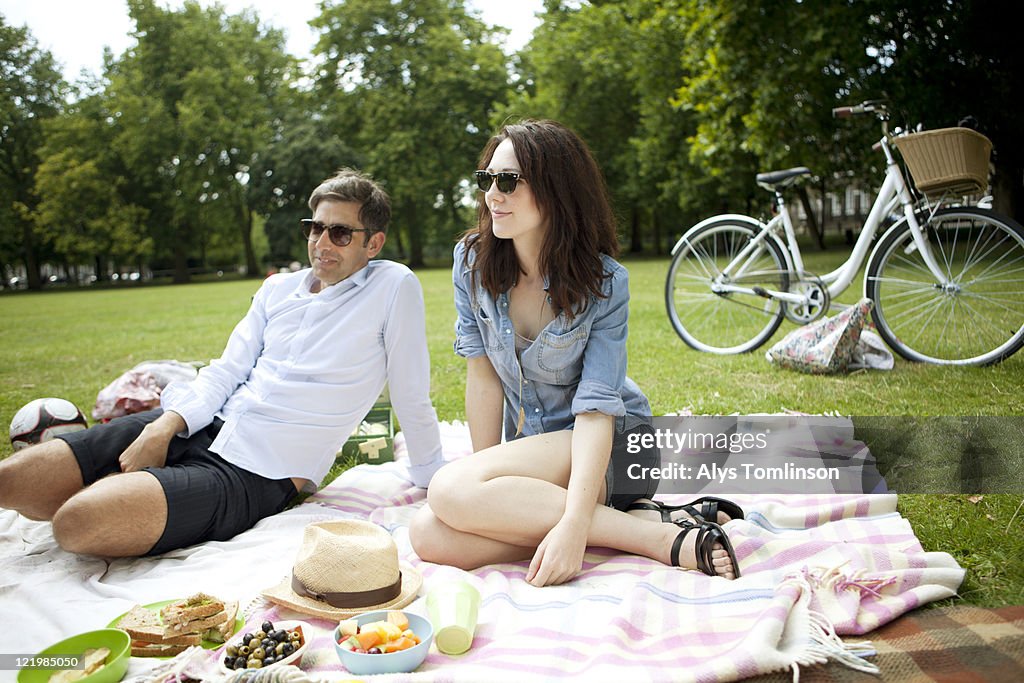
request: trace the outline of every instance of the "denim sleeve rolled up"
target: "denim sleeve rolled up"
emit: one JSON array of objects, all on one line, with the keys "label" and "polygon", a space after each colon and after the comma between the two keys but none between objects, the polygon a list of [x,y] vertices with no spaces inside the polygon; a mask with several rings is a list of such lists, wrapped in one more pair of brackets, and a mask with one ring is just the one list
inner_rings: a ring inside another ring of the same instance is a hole
[{"label": "denim sleeve rolled up", "polygon": [[588,412],[597,412],[616,417],[624,416],[626,412],[622,396],[623,385],[626,379],[629,293],[627,271],[620,266],[605,280],[605,299],[595,299],[590,302],[593,312],[588,341],[583,351],[582,376],[571,405],[573,415]]},{"label": "denim sleeve rolled up", "polygon": [[471,304],[469,269],[465,268],[463,263],[465,251],[463,242],[459,242],[456,246],[454,251],[453,280],[456,314],[454,351],[459,355],[468,358],[485,355],[481,334]]},{"label": "denim sleeve rolled up", "polygon": [[465,246],[461,243],[455,248],[453,276],[457,314],[455,352],[468,358],[487,354],[501,382],[505,399],[504,428],[507,440],[516,434],[520,408],[523,416],[522,436],[572,428],[577,413],[598,412],[617,417],[650,415],[650,408],[646,398],[634,382],[626,376],[626,352],[629,295],[627,270],[609,257],[604,257],[605,277],[602,286],[603,298],[592,298],[585,309],[571,319],[561,311],[519,355],[516,351],[514,326],[508,314],[509,294],[504,292],[495,297],[469,278],[474,259],[471,251],[468,264],[463,257]]}]

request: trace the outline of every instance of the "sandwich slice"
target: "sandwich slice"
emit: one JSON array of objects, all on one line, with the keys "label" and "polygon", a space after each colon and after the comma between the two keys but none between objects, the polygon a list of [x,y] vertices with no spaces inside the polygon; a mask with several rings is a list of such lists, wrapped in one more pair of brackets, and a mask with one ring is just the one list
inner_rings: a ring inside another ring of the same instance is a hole
[{"label": "sandwich slice", "polygon": [[222,610],[214,615],[185,622],[176,624],[170,624],[164,623],[163,630],[164,635],[168,638],[181,635],[190,634],[202,635],[214,628],[219,628],[223,626],[227,620],[227,613]]},{"label": "sandwich slice", "polygon": [[133,656],[169,657],[177,654],[192,646],[199,646],[205,640],[221,643],[226,641],[233,633],[239,606],[237,601],[225,602],[208,594],[198,593],[188,598],[167,605],[157,612],[137,604],[119,620],[117,627],[128,632],[132,639],[131,650]]},{"label": "sandwich slice", "polygon": [[118,622],[117,627],[127,632],[131,638],[131,652],[133,656],[145,657],[149,656],[162,657],[175,655],[194,645],[199,645],[202,639],[199,633],[179,634],[172,636],[165,635],[165,629],[158,614],[137,604]]},{"label": "sandwich slice", "polygon": [[224,603],[224,613],[226,617],[225,621],[220,625],[209,628],[203,635],[203,639],[217,643],[224,643],[233,633],[239,605],[238,601],[228,601]]},{"label": "sandwich slice", "polygon": [[[205,619],[213,618],[224,611],[224,603],[219,599],[204,593],[196,593],[188,598],[168,604],[160,610],[160,616],[165,626],[178,632],[190,632],[189,624],[198,623]],[[209,628],[222,622],[209,623],[205,628]]]},{"label": "sandwich slice", "polygon": [[188,649],[191,645],[167,645],[148,643],[133,640],[131,644],[131,656],[140,657],[173,657]]}]

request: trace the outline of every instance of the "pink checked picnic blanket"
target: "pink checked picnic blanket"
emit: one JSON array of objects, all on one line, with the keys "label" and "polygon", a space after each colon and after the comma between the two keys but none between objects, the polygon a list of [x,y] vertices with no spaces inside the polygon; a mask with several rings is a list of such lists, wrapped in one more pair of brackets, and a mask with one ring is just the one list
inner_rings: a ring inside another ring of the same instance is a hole
[{"label": "pink checked picnic blanket", "polygon": [[[402,556],[424,574],[423,590],[407,611],[425,615],[425,595],[435,586],[457,577],[478,587],[483,597],[475,640],[469,653],[453,658],[433,650],[414,674],[372,679],[387,681],[534,681],[576,679],[591,681],[729,681],[757,674],[820,665],[871,668],[870,644],[855,645],[871,630],[920,605],[955,594],[964,573],[947,553],[925,552],[906,521],[896,512],[896,496],[736,495],[748,518],[727,524],[744,576],[731,582],[601,548],[590,548],[581,574],[567,585],[535,588],[524,581],[528,563],[496,565],[469,572],[423,562],[413,554],[408,537],[409,523],[426,494],[410,484],[401,434],[396,439],[396,463],[353,468],[301,505],[265,519],[252,529],[226,541],[211,541],[154,557],[110,559],[70,554],[56,546],[49,523],[27,520],[8,510],[0,510],[0,623],[18,626],[5,632],[5,651],[32,654],[68,636],[107,626],[134,606],[181,598],[199,591],[242,602],[249,632],[266,618],[298,618],[309,622],[310,647],[301,664],[311,678],[350,680],[337,658],[330,638],[334,624],[282,611],[256,596],[289,574],[307,524],[348,517],[367,519],[390,530]],[[466,457],[471,449],[464,424],[441,424],[446,459]],[[159,660],[132,658],[126,681],[149,681]],[[216,654],[198,650],[196,666],[204,680],[217,677]],[[14,680],[14,671],[0,671],[0,681]],[[834,438],[851,438],[851,430]]]},{"label": "pink checked picnic blanket", "polygon": [[[381,524],[393,534],[402,556],[424,574],[424,589],[408,610],[425,615],[424,597],[432,587],[453,579],[467,580],[480,590],[482,598],[473,649],[459,657],[445,656],[434,648],[417,672],[378,680],[443,681],[519,681],[580,679],[590,681],[731,681],[763,673],[815,665],[849,666],[872,671],[870,642],[842,640],[837,636],[860,636],[922,604],[954,595],[965,573],[947,553],[925,552],[907,521],[896,512],[896,495],[852,496],[737,496],[748,515],[727,525],[743,575],[732,582],[602,548],[588,548],[582,572],[567,585],[535,588],[524,581],[528,563],[493,565],[469,572],[420,561],[408,541],[408,523],[425,500],[425,491],[411,487],[404,475],[404,442],[396,438],[396,463],[354,467],[305,503]],[[345,678],[327,631],[335,625],[326,623],[302,666],[312,677]],[[461,457],[471,452],[467,429],[458,423],[442,426],[446,457]],[[260,601],[249,610],[249,622],[257,624],[264,619],[302,616]],[[664,500],[684,503],[679,495]]]}]

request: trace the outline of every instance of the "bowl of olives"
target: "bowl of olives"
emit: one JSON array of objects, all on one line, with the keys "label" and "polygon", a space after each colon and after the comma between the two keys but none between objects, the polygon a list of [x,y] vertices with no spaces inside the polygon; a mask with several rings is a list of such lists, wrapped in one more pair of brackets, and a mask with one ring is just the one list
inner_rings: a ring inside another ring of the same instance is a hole
[{"label": "bowl of olives", "polygon": [[298,664],[305,651],[307,634],[311,632],[309,625],[300,621],[283,620],[275,622],[264,621],[258,630],[243,633],[229,641],[221,652],[220,659],[221,668],[228,673],[242,669],[261,669],[279,665]]}]

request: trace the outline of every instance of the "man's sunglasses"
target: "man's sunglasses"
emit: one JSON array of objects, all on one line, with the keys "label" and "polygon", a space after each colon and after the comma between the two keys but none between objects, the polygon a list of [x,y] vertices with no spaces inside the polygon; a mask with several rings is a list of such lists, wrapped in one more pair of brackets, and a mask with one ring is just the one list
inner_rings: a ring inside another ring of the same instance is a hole
[{"label": "man's sunglasses", "polygon": [[515,191],[519,182],[528,182],[520,173],[510,172],[490,173],[484,170],[477,170],[474,174],[476,179],[477,185],[481,191],[486,192],[491,188],[492,182],[496,182],[498,190],[505,194],[510,194]]},{"label": "man's sunglasses", "polygon": [[[309,219],[303,219],[300,221],[303,234],[309,242],[316,242],[321,236],[326,229],[330,240],[335,246],[342,247],[348,246],[351,243],[354,232],[358,232],[373,233],[375,231],[364,228],[354,228],[340,224],[328,225]],[[369,234],[364,241],[364,247],[369,238]]]}]

